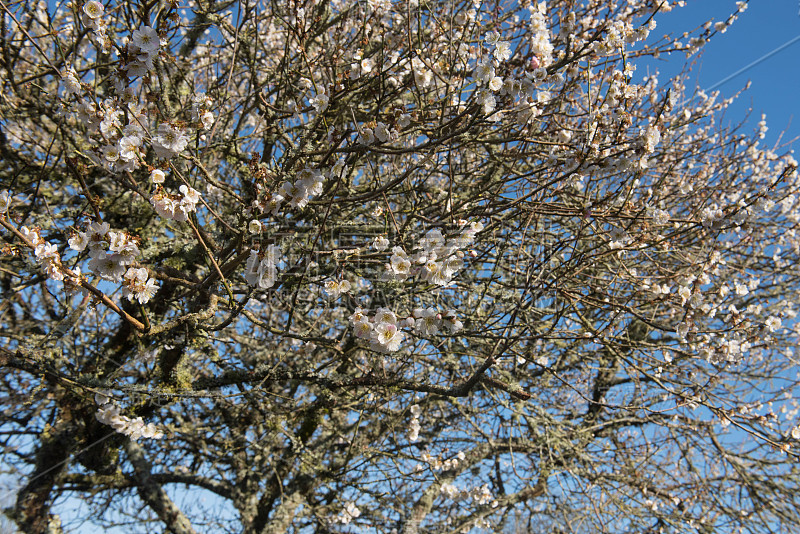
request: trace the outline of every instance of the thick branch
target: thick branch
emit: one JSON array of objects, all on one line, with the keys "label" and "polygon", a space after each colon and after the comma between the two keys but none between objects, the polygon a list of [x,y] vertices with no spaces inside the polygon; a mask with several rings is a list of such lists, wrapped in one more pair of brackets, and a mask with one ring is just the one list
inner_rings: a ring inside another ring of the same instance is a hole
[{"label": "thick branch", "polygon": [[134,470],[134,481],[137,485],[139,494],[142,499],[158,516],[160,520],[164,522],[169,532],[176,534],[196,534],[189,520],[174,503],[159,484],[154,480],[151,474],[152,467],[145,457],[142,449],[135,441],[128,440],[125,444],[125,449]]}]

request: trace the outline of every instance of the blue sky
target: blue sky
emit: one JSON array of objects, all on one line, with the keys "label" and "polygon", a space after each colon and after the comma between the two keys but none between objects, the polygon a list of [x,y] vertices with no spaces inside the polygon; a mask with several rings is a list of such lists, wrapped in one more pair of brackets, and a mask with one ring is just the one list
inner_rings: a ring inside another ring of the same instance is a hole
[{"label": "blue sky", "polygon": [[[770,57],[757,61],[800,35],[800,0],[751,0],[747,9],[724,34],[717,34],[703,49],[691,74],[700,88],[707,89],[752,63],[757,63],[738,76],[717,87],[725,97],[729,97],[745,86],[749,79],[752,83],[751,88],[733,105],[727,119],[735,123],[745,117],[749,108],[754,109],[747,124],[754,128],[760,119],[761,113],[765,113],[769,129],[766,140],[770,145],[776,141],[783,130],[787,130],[783,137],[784,142],[800,135],[800,39]],[[667,33],[677,34],[694,29],[711,19],[723,22],[735,9],[735,0],[689,0],[684,8],[678,8],[669,13],[656,15],[658,26],[651,34],[651,40]],[[657,67],[662,74],[658,77],[663,83],[667,76],[679,72],[686,60],[685,54],[675,53],[656,62],[638,62],[634,80],[639,81],[647,72],[647,68]],[[793,146],[800,150],[800,142],[794,142]]]}]

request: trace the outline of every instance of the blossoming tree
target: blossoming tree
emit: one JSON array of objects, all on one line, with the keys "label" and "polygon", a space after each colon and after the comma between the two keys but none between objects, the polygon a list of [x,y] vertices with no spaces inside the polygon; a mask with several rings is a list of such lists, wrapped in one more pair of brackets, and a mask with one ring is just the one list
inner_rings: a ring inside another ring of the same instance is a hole
[{"label": "blossoming tree", "polygon": [[25,533],[94,532],[278,532],[774,532],[799,527],[797,307],[800,302],[797,163],[789,153],[762,145],[766,124],[750,135],[721,119],[730,101],[635,69],[642,59],[695,52],[747,8],[745,3],[680,40],[654,36],[659,15],[683,2],[370,0],[61,3],[1,1],[0,223],[2,230],[0,326],[3,469],[16,484],[5,515]]}]

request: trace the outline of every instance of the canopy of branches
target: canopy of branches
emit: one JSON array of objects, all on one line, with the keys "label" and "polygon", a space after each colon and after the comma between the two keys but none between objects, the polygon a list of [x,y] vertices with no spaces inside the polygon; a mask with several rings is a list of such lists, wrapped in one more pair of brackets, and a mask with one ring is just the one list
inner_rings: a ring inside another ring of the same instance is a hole
[{"label": "canopy of branches", "polygon": [[5,525],[26,533],[111,532],[232,533],[697,532],[783,532],[800,528],[797,326],[800,197],[797,164],[790,154],[763,144],[764,130],[745,132],[722,117],[731,101],[636,69],[637,60],[694,53],[741,14],[746,4],[677,40],[655,36],[658,17],[682,2],[657,1],[215,0],[124,2],[3,2],[0,38],[0,347]]}]

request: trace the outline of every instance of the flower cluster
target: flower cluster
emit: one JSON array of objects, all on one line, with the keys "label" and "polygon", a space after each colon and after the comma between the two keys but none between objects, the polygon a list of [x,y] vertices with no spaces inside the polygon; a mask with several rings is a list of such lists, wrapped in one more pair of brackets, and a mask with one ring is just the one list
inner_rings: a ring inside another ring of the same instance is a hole
[{"label": "flower cluster", "polygon": [[434,84],[435,82],[434,72],[429,69],[426,63],[417,57],[413,57],[411,61],[411,67],[416,85],[421,88],[426,88]]},{"label": "flower cluster", "polygon": [[360,511],[353,501],[348,501],[345,506],[345,507],[333,521],[343,524],[349,524],[353,519],[357,518],[361,515]]},{"label": "flower cluster", "polygon": [[363,50],[359,48],[352,55],[352,62],[350,66],[350,77],[352,80],[356,80],[362,76],[372,73],[375,69],[376,65],[376,61],[374,57],[363,58]]},{"label": "flower cluster", "polygon": [[141,438],[158,439],[164,435],[153,423],[145,424],[141,417],[137,417],[133,419],[121,414],[119,406],[111,400],[110,392],[103,391],[95,394],[95,401],[99,407],[95,415],[98,421],[111,427],[135,441]]},{"label": "flower cluster", "polygon": [[74,69],[69,69],[62,77],[61,84],[64,90],[64,95],[68,100],[73,95],[79,95],[82,91],[81,83]]},{"label": "flower cluster", "polygon": [[76,251],[81,252],[88,249],[90,257],[89,270],[101,278],[115,282],[121,282],[126,268],[134,262],[139,252],[137,240],[126,232],[111,230],[108,223],[93,222],[85,232],[79,232],[69,239],[70,248]]},{"label": "flower cluster", "polygon": [[106,54],[110,52],[112,44],[106,33],[106,23],[104,19],[104,8],[103,4],[95,0],[90,0],[84,4],[80,14],[82,24],[87,28],[92,30],[90,37],[94,44]]},{"label": "flower cluster", "polygon": [[650,206],[647,209],[647,215],[652,218],[656,225],[661,226],[668,224],[670,220],[670,215],[668,211]]},{"label": "flower cluster", "polygon": [[419,431],[421,430],[421,426],[419,422],[419,417],[421,414],[421,407],[417,404],[415,404],[410,407],[410,411],[412,415],[412,419],[409,425],[409,430],[408,435],[409,441],[414,442],[418,440],[419,436]]},{"label": "flower cluster", "polygon": [[651,20],[647,25],[640,25],[636,27],[628,20],[616,20],[607,27],[605,38],[592,42],[592,48],[598,55],[605,56],[610,56],[625,48],[625,44],[634,44],[639,41],[646,39],[652,29],[656,27],[655,21]]},{"label": "flower cluster", "polygon": [[429,465],[433,471],[447,471],[455,469],[459,464],[459,463],[465,459],[465,455],[461,450],[454,457],[444,460],[439,456],[434,456],[427,452],[422,453],[420,459]]},{"label": "flower cluster", "polygon": [[69,281],[75,285],[79,285],[80,272],[73,273],[62,265],[59,253],[56,246],[44,240],[40,235],[38,228],[30,229],[24,226],[20,230],[22,234],[30,243],[34,248],[34,255],[37,262],[43,267],[49,278],[58,281],[65,281],[65,278],[69,278]]},{"label": "flower cluster", "polygon": [[417,252],[410,256],[399,246],[393,247],[390,262],[386,266],[386,271],[390,277],[399,280],[403,280],[413,275],[438,286],[447,286],[455,275],[463,266],[464,251],[460,250],[472,243],[476,234],[484,228],[481,222],[474,222],[468,225],[464,222],[464,228],[458,236],[448,239],[437,229],[430,230],[419,242],[416,248]]},{"label": "flower cluster", "polygon": [[276,283],[278,274],[278,267],[282,260],[282,253],[280,248],[275,245],[270,245],[265,249],[260,251],[255,249],[250,250],[250,256],[247,261],[244,275],[247,282],[250,286],[265,289],[272,287]]},{"label": "flower cluster", "polygon": [[152,71],[154,67],[153,60],[157,55],[161,44],[161,40],[156,30],[149,26],[144,26],[139,29],[132,32],[131,40],[128,44],[128,62],[124,67],[129,77],[133,77],[144,76],[148,71]]},{"label": "flower cluster", "polygon": [[425,309],[417,308],[412,311],[416,331],[421,335],[433,335],[439,332],[440,328],[444,326],[448,329],[451,334],[457,332],[463,328],[463,323],[457,319],[456,314],[454,310],[449,310],[442,314],[438,312],[435,308],[429,308]]},{"label": "flower cluster", "polygon": [[511,47],[509,41],[500,40],[500,34],[495,31],[490,31],[485,37],[484,39],[487,44],[494,47],[493,55],[498,61],[503,62],[509,59],[511,55]]},{"label": "flower cluster", "polygon": [[364,145],[371,145],[377,142],[384,143],[397,140],[399,138],[399,134],[396,129],[392,128],[383,122],[378,121],[373,127],[361,126],[358,130],[358,134],[357,143]]},{"label": "flower cluster", "polygon": [[452,483],[448,482],[442,482],[440,489],[440,494],[444,496],[445,498],[454,500],[460,496],[461,492],[457,486]]},{"label": "flower cluster", "polygon": [[389,274],[396,279],[402,280],[411,275],[412,264],[406,252],[399,246],[392,247],[392,255],[390,258],[390,263],[385,266]]},{"label": "flower cluster", "polygon": [[267,213],[273,216],[277,216],[279,214],[283,201],[285,200],[283,196],[277,193],[267,192],[265,193],[261,184],[257,184],[258,198],[253,201],[253,208],[257,213],[262,214]]},{"label": "flower cluster", "polygon": [[651,124],[646,129],[641,135],[640,142],[642,147],[646,154],[650,154],[654,152],[656,146],[661,141],[661,135],[659,129]]},{"label": "flower cluster", "polygon": [[297,179],[293,182],[286,182],[282,185],[281,190],[282,195],[275,196],[275,202],[279,205],[283,200],[288,199],[290,207],[301,209],[305,207],[312,196],[319,196],[322,192],[322,186],[324,179],[324,175],[318,170],[306,166],[298,175]]},{"label": "flower cluster", "polygon": [[159,125],[157,133],[153,140],[153,148],[157,157],[164,159],[169,159],[179,154],[185,149],[188,144],[189,139],[181,128],[165,123]]},{"label": "flower cluster", "polygon": [[190,213],[196,211],[196,206],[200,199],[200,193],[191,187],[184,184],[179,189],[182,195],[172,195],[168,193],[161,186],[157,187],[150,200],[157,213],[162,217],[179,221],[186,221]]},{"label": "flower cluster", "polygon": [[485,57],[485,59],[478,61],[473,75],[476,80],[484,84],[487,84],[492,91],[498,91],[503,85],[503,78],[496,76],[495,65],[493,61]]},{"label": "flower cluster", "polygon": [[214,115],[210,110],[213,103],[212,99],[204,93],[198,93],[192,97],[191,118],[193,123],[197,124],[206,130],[210,130],[215,120]]},{"label": "flower cluster", "polygon": [[341,294],[350,292],[352,288],[351,283],[345,279],[340,280],[327,280],[324,285],[323,289],[327,295],[333,299],[338,298]]},{"label": "flower cluster", "polygon": [[[149,141],[157,158],[172,159],[185,150],[190,138],[181,125],[163,122],[155,127],[149,118],[150,101],[138,102],[138,95],[142,92],[130,78],[145,77],[154,70],[153,60],[158,56],[162,43],[158,31],[148,26],[143,26],[131,32],[127,45],[122,51],[122,63],[111,91],[101,100],[91,93],[91,86],[83,83],[74,68],[70,67],[62,74],[61,83],[65,100],[77,99],[71,105],[76,116],[87,128],[93,148],[89,154],[95,163],[113,173],[136,171],[145,161],[146,145]],[[208,109],[212,101],[201,93],[194,96],[191,111],[192,124],[206,128],[213,124],[214,116]],[[103,21],[103,4],[90,0],[82,7],[82,16],[86,25],[93,28]],[[170,212],[170,202],[164,202],[165,212]]]},{"label": "flower cluster", "polygon": [[498,60],[493,60],[488,58],[484,58],[477,63],[473,76],[481,87],[475,93],[476,99],[481,106],[484,114],[490,117],[490,120],[495,121],[501,119],[501,113],[493,114],[497,106],[497,100],[494,94],[504,89],[504,82],[502,77],[496,75],[495,66]]},{"label": "flower cluster", "polygon": [[470,499],[480,506],[489,505],[494,508],[500,505],[494,498],[488,483],[482,486],[471,490],[462,490],[453,484],[445,481],[440,488],[440,494],[449,499],[453,500],[466,499]]},{"label": "flower cluster", "polygon": [[398,327],[398,320],[395,313],[385,308],[378,308],[371,320],[366,314],[364,309],[357,308],[350,318],[351,324],[357,337],[370,340],[370,348],[376,351],[386,353],[395,352],[399,350],[405,335]]},{"label": "flower cluster", "polygon": [[[253,214],[261,214],[268,213],[274,216],[279,214],[284,203],[288,198],[289,207],[301,209],[305,208],[312,197],[322,194],[323,190],[323,184],[325,177],[332,178],[338,177],[346,168],[342,159],[330,167],[327,172],[307,166],[297,174],[296,178],[293,182],[287,181],[283,183],[277,192],[267,187],[260,180],[256,185],[257,197],[252,203],[248,213]],[[267,173],[266,169],[255,165],[256,173]]]},{"label": "flower cluster", "polygon": [[122,286],[123,297],[127,297],[129,301],[137,300],[141,304],[148,302],[155,294],[158,290],[158,286],[154,279],[150,278],[147,269],[143,268],[135,268],[131,267],[126,272],[123,278]]},{"label": "flower cluster", "polygon": [[537,59],[539,67],[548,67],[552,62],[553,46],[550,41],[550,33],[547,27],[546,10],[546,2],[532,3],[528,6],[531,13],[530,17],[531,39],[531,50]]},{"label": "flower cluster", "polygon": [[98,120],[97,127],[102,137],[104,144],[98,148],[99,155],[95,156],[95,161],[109,171],[115,173],[137,170],[143,154],[142,147],[146,133],[139,122],[141,118],[130,116],[128,124],[123,127],[121,119],[125,113],[113,102],[108,100],[101,103],[100,107],[94,111],[95,116],[89,121],[93,123]]},{"label": "flower cluster", "polygon": [[491,504],[494,508],[499,504],[494,499],[491,490],[488,484],[485,484],[478,488],[473,488],[469,493],[469,497],[473,500],[479,505],[484,505]]},{"label": "flower cluster", "polygon": [[704,228],[715,230],[721,228],[724,218],[724,212],[715,204],[714,204],[703,209],[701,213],[701,222]]}]

